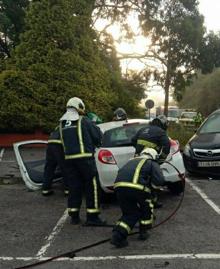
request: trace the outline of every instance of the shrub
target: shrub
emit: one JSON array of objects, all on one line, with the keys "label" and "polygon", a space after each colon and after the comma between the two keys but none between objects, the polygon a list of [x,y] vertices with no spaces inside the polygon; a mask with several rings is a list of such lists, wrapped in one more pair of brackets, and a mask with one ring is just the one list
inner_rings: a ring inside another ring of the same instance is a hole
[{"label": "shrub", "polygon": [[168,134],[172,139],[177,140],[178,140],[180,144],[180,148],[182,151],[184,147],[190,138],[194,135],[195,131],[193,127],[191,128],[187,128],[179,124],[173,123],[172,122],[169,126],[168,130]]}]

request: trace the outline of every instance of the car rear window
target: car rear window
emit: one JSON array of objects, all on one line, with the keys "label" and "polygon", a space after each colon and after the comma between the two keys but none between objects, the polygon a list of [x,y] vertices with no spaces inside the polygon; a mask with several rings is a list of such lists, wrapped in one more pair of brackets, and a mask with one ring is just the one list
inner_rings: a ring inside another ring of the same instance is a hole
[{"label": "car rear window", "polygon": [[209,116],[209,117],[201,127],[199,130],[199,133],[216,133],[220,132],[220,113],[215,113]]},{"label": "car rear window", "polygon": [[120,127],[114,128],[105,132],[103,138],[102,146],[105,147],[109,147],[132,146],[131,139],[137,132],[139,130],[144,127],[148,127],[148,123],[141,124],[139,123],[133,123],[131,124],[126,124]]}]

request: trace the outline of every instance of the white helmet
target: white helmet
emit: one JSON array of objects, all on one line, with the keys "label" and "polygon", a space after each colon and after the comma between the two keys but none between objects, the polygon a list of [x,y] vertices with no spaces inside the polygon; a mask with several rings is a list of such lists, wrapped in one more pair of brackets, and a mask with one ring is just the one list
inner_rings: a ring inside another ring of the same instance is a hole
[{"label": "white helmet", "polygon": [[147,155],[145,156],[150,158],[149,159],[157,160],[156,159],[158,158],[158,154],[156,150],[152,148],[145,148],[147,149],[143,149],[140,154],[141,156],[143,155]]},{"label": "white helmet", "polygon": [[85,110],[85,106],[82,100],[81,99],[77,97],[72,97],[74,98],[70,98],[67,103],[66,106],[68,108],[74,108],[79,112],[83,112],[84,114]]}]

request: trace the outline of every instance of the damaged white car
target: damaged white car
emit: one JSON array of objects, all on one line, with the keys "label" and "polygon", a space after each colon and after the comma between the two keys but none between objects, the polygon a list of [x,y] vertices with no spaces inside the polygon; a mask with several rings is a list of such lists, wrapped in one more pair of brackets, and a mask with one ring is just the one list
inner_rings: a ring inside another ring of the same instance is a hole
[{"label": "damaged white car", "polygon": [[[119,168],[123,166],[128,160],[134,156],[135,149],[132,145],[131,140],[132,136],[141,128],[145,127],[149,124],[149,120],[139,119],[132,119],[125,121],[114,121],[101,124],[98,125],[104,134],[103,139],[102,146],[96,149],[95,157],[101,186],[105,192],[113,192],[113,185]],[[14,144],[14,149],[21,175],[27,187],[32,190],[40,189],[42,184],[45,161],[47,141],[43,140],[32,140],[28,141],[23,141]],[[161,168],[167,182],[172,182],[170,189],[172,193],[180,193],[183,189],[183,185],[182,181],[178,175],[178,172],[183,175],[185,174],[185,168],[183,162],[182,156],[179,149],[179,145],[178,141],[170,139],[170,152],[166,160],[174,166],[172,166],[167,163],[162,164]],[[54,182],[61,179],[61,174],[58,169],[55,174]]]}]

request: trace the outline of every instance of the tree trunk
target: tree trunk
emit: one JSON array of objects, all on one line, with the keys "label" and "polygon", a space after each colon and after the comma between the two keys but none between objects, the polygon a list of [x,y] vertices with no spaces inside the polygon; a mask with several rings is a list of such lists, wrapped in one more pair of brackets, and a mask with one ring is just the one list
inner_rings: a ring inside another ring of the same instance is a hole
[{"label": "tree trunk", "polygon": [[165,89],[164,87],[165,93],[164,110],[164,114],[167,118],[168,114],[169,98],[169,94],[170,82],[171,71],[170,66],[170,50],[169,48],[168,54],[167,65],[167,69],[165,83]]},{"label": "tree trunk", "polygon": [[169,94],[170,80],[170,73],[168,69],[167,71],[165,85],[165,94],[164,109],[164,114],[167,118],[168,114],[169,98]]}]

